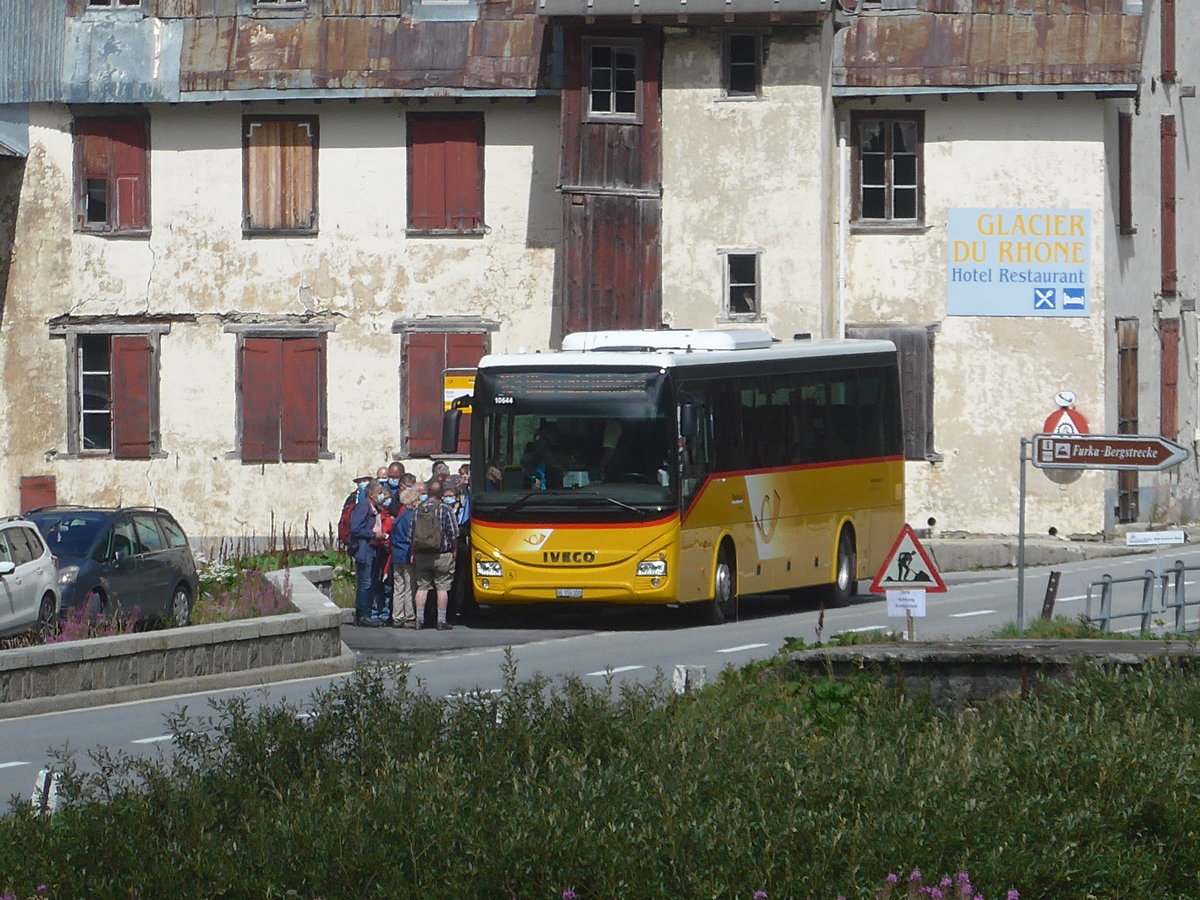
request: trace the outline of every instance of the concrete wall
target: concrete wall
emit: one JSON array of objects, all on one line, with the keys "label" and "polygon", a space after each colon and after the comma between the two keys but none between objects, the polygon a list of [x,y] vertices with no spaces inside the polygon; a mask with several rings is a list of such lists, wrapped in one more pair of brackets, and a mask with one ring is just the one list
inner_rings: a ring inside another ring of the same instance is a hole
[{"label": "concrete wall", "polygon": [[[895,234],[851,232],[847,242],[846,319],[852,323],[888,322],[935,325],[934,448],[943,461],[908,464],[908,519],[921,525],[934,516],[939,530],[1014,534],[1018,525],[1018,459],[1020,438],[1040,431],[1059,390],[1072,390],[1095,432],[1104,431],[1106,370],[1104,327],[1107,295],[1104,260],[1109,244],[1104,135],[1104,103],[1088,95],[1059,100],[1030,94],[1023,101],[1000,95],[981,101],[971,95],[877,103],[869,109],[924,110],[925,228]],[[1086,209],[1092,212],[1090,318],[947,316],[947,219],[952,208]],[[1030,468],[1028,521],[1030,530],[1093,533],[1102,530],[1105,476],[1098,472],[1052,478]]]},{"label": "concrete wall", "polygon": [[827,90],[828,64],[819,29],[778,30],[767,36],[762,95],[758,99],[724,98],[721,89],[722,44],[720,31],[699,29],[668,31],[664,54],[663,91],[663,301],[665,321],[677,328],[713,328],[729,324],[723,313],[723,250],[760,253],[761,316],[755,324],[782,338],[797,332],[824,333],[829,315],[827,285],[830,261],[828,229],[831,116]]},{"label": "concrete wall", "polygon": [[[1200,290],[1200,267],[1196,251],[1200,237],[1200,162],[1196,162],[1194,148],[1200,145],[1200,118],[1195,113],[1196,100],[1185,96],[1185,87],[1194,88],[1200,76],[1200,9],[1193,3],[1175,3],[1177,81],[1162,81],[1161,0],[1147,0],[1144,6],[1145,30],[1142,89],[1137,100],[1121,103],[1119,112],[1131,113],[1133,130],[1132,167],[1134,235],[1114,236],[1108,275],[1110,287],[1110,320],[1106,338],[1110,348],[1115,346],[1113,319],[1138,318],[1138,432],[1159,435],[1161,426],[1160,319],[1180,319],[1178,442],[1194,451],[1191,459],[1172,470],[1139,475],[1139,509],[1141,521],[1183,523],[1200,519],[1200,462],[1195,454],[1200,445],[1200,393],[1198,389],[1196,297]],[[1176,132],[1177,295],[1164,297],[1161,291],[1162,260],[1161,253],[1161,131],[1163,116],[1174,116]],[[1119,171],[1114,154],[1107,179],[1115,211]],[[1116,148],[1118,109],[1113,108],[1106,119],[1111,145]],[[1115,422],[1118,388],[1112,379],[1106,405]],[[1116,505],[1114,477],[1109,508]],[[1110,234],[1116,235],[1115,219],[1109,219]]]},{"label": "concrete wall", "polygon": [[[498,352],[547,343],[559,220],[556,101],[412,105],[379,101],[151,106],[150,238],[110,238],[73,232],[71,115],[63,106],[34,106],[30,116],[31,146],[19,208],[12,265],[0,329],[0,368],[8,402],[0,417],[21,423],[0,436],[0,510],[16,510],[20,475],[55,475],[60,502],[87,504],[159,504],[172,509],[190,535],[247,535],[301,529],[306,520],[319,532],[334,522],[353,475],[389,461],[400,448],[401,336],[392,332],[397,317],[474,316],[501,322],[491,347]],[[48,335],[47,320],[61,316],[176,316],[161,343],[161,460],[62,459],[66,446],[65,343]],[[307,317],[333,324],[327,354],[328,458],[312,464],[245,465],[236,457],[235,336],[225,326],[262,317]],[[485,118],[485,218],[491,232],[479,237],[406,237],[405,111],[483,111]],[[257,113],[319,116],[319,234],[313,237],[242,237],[242,115]],[[428,460],[414,467],[427,476]]]}]

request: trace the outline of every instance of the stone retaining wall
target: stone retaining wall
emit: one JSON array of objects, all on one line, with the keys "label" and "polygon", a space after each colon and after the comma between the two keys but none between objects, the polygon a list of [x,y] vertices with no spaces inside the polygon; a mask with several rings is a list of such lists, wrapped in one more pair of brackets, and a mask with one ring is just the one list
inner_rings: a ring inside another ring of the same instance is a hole
[{"label": "stone retaining wall", "polygon": [[266,574],[280,590],[290,590],[296,613],[208,625],[200,625],[0,651],[0,719],[51,711],[92,706],[172,694],[251,686],[284,679],[338,673],[354,668],[357,656],[342,644],[340,636],[341,610],[326,596],[333,576],[330,567],[308,566]]},{"label": "stone retaining wall", "polygon": [[1002,641],[891,643],[822,648],[788,654],[786,669],[812,676],[853,677],[866,671],[877,674],[907,697],[928,697],[933,705],[943,708],[977,707],[998,696],[1030,696],[1050,679],[1070,678],[1075,665],[1086,659],[1116,666],[1141,666],[1149,660],[1168,656],[1194,663],[1200,659],[1200,649],[1187,642],[1089,640],[1032,641],[1010,640]]}]

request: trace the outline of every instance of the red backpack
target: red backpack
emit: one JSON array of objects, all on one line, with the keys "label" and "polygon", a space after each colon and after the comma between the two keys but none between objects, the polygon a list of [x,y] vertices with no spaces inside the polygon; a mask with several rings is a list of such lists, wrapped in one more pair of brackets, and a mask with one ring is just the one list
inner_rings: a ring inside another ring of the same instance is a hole
[{"label": "red backpack", "polygon": [[347,499],[341,512],[338,523],[338,540],[340,545],[349,553],[353,555],[353,550],[350,545],[350,523],[351,515],[357,503],[357,493],[352,493]]}]

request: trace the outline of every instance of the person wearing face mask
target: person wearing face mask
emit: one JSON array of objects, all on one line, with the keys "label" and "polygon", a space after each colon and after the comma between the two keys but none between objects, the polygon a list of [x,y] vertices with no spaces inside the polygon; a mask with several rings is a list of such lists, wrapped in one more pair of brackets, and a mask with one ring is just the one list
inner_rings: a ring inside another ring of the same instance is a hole
[{"label": "person wearing face mask", "polygon": [[[387,468],[387,472],[386,485],[392,493],[394,497],[398,497],[406,471],[404,465],[398,462],[394,461]],[[394,501],[393,508],[395,511],[396,505]]]},{"label": "person wearing face mask", "polygon": [[382,490],[375,543],[376,553],[372,576],[373,593],[371,618],[383,625],[390,625],[394,586],[391,562],[390,533],[396,512],[396,492],[392,490],[388,482],[389,474],[389,466],[381,466],[377,469],[376,478]]},{"label": "person wearing face mask", "polygon": [[436,593],[437,615],[437,630],[453,629],[447,618],[449,590],[453,582],[455,566],[454,552],[456,548],[459,529],[456,515],[451,505],[444,502],[442,484],[435,478],[428,483],[428,498],[417,507],[416,517],[431,516],[436,518],[439,541],[435,540],[436,547],[422,548],[422,524],[414,519],[413,554],[416,578],[415,609],[418,627],[424,624],[426,602],[431,591]]},{"label": "person wearing face mask", "polygon": [[350,518],[350,541],[352,554],[355,564],[355,625],[362,627],[378,627],[382,624],[375,614],[376,596],[374,574],[382,528],[379,512],[385,508],[384,498],[390,496],[384,487],[374,480],[367,482],[363,497],[355,506]]}]

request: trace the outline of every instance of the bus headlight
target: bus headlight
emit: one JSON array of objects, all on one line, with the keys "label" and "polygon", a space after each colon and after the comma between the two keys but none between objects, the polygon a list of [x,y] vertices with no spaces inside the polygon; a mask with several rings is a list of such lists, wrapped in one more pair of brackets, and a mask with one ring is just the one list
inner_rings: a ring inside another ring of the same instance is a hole
[{"label": "bus headlight", "polygon": [[492,560],[476,560],[476,575],[483,577],[500,577],[503,575],[502,566],[500,562]]},{"label": "bus headlight", "polygon": [[643,560],[637,564],[636,572],[637,576],[665,576],[667,573],[667,564],[665,560]]}]

